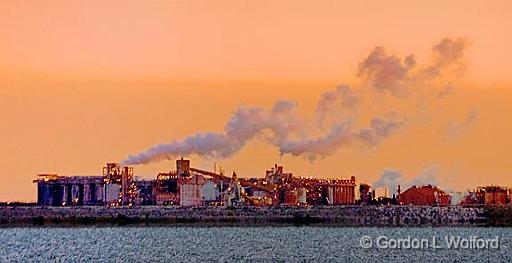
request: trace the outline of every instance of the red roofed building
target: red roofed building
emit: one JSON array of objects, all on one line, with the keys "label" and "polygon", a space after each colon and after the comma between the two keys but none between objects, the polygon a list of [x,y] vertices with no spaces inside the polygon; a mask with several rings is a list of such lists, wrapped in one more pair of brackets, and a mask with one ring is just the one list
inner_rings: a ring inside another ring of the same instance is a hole
[{"label": "red roofed building", "polygon": [[448,205],[451,203],[450,196],[443,191],[436,187],[431,185],[428,185],[419,187],[414,186],[408,189],[404,192],[399,195],[399,203],[403,204],[422,205]]}]

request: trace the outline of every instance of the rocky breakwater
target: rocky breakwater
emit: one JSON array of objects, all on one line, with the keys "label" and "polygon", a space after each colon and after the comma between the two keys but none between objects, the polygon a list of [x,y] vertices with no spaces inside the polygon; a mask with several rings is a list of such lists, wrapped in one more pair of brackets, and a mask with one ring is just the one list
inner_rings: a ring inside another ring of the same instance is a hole
[{"label": "rocky breakwater", "polygon": [[367,226],[390,227],[441,226],[486,226],[490,224],[488,208],[480,207],[466,207],[454,206],[442,207],[420,206],[339,206],[297,207],[182,207],[143,206],[130,208],[116,207],[0,207],[0,227],[27,226],[120,226],[128,225],[139,226],[255,226],[277,226],[300,225],[333,226]]}]

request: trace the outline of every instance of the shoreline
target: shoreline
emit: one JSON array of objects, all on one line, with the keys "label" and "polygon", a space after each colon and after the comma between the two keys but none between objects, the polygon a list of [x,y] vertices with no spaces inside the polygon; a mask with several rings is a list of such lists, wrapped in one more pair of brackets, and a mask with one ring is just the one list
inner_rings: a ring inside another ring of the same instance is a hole
[{"label": "shoreline", "polygon": [[0,207],[0,228],[23,227],[115,227],[119,226],[140,227],[276,227],[303,226],[332,227],[395,227],[399,228],[408,227],[508,227],[512,226],[512,206],[494,207],[473,207],[451,206],[442,207],[432,206],[329,206],[307,207],[175,207],[157,206],[125,207],[34,207]]}]

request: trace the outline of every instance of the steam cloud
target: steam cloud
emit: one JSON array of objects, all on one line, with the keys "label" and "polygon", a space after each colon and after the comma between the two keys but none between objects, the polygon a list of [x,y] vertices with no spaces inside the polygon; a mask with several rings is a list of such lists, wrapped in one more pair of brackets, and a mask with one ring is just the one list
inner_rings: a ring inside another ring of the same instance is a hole
[{"label": "steam cloud", "polygon": [[316,113],[319,126],[322,127],[326,119],[329,115],[342,115],[344,110],[352,111],[357,108],[361,100],[360,95],[356,93],[353,89],[346,85],[340,85],[335,90],[326,92],[322,94],[320,100],[318,101]]},{"label": "steam cloud", "polygon": [[402,173],[396,170],[389,169],[385,169],[378,180],[374,182],[373,187],[374,188],[378,188],[385,187],[389,190],[391,195],[396,194],[396,190],[398,185],[401,184],[402,179]]},{"label": "steam cloud", "polygon": [[438,183],[437,176],[438,178],[439,170],[440,170],[438,165],[433,165],[431,166],[426,168],[418,175],[411,180],[408,185],[412,186],[413,185],[419,186],[426,185],[437,185]]},{"label": "steam cloud", "polygon": [[439,184],[437,178],[439,174],[439,165],[433,165],[424,169],[416,176],[410,180],[404,179],[402,173],[399,171],[391,169],[386,169],[382,172],[381,176],[378,180],[373,183],[373,188],[379,188],[386,187],[391,195],[396,194],[398,185],[401,185],[402,189],[404,189],[412,186],[435,185]]},{"label": "steam cloud", "polygon": [[[236,154],[253,139],[261,139],[277,148],[282,155],[301,156],[310,160],[326,157],[334,153],[337,149],[355,144],[371,147],[376,147],[406,124],[408,118],[392,110],[377,113],[365,124],[356,125],[354,121],[358,109],[362,109],[361,103],[366,94],[362,87],[354,88],[343,84],[335,89],[322,94],[318,102],[316,112],[316,124],[300,117],[296,111],[297,103],[285,100],[276,102],[270,110],[256,107],[239,107],[226,123],[222,132],[212,132],[198,133],[185,138],[154,146],[143,152],[128,156],[122,163],[129,165],[141,164],[183,156],[196,155],[215,158],[228,158]],[[433,50],[434,62],[419,70],[414,55],[409,55],[403,59],[395,55],[388,55],[382,47],[377,47],[360,63],[357,75],[372,86],[371,95],[377,97],[387,92],[397,97],[405,97],[419,85],[432,81],[442,75],[445,69],[456,67],[460,71],[466,40],[443,39]],[[316,130],[320,135],[310,136],[312,128]],[[328,130],[324,128],[328,118],[330,122]],[[446,87],[447,83],[442,83],[442,87]]]},{"label": "steam cloud", "polygon": [[291,135],[303,130],[303,121],[295,113],[296,106],[293,102],[278,101],[270,111],[260,108],[240,108],[234,113],[225,126],[223,133],[199,133],[188,137],[182,140],[174,140],[167,144],[161,144],[153,147],[146,151],[136,155],[131,155],[122,163],[129,164],[141,164],[195,154],[206,157],[221,158],[229,158],[243,148],[249,141],[262,134],[267,130],[271,131],[271,135],[263,138],[267,142],[278,147],[281,154],[290,154],[294,156],[303,156],[311,160],[328,156],[340,147],[356,141],[360,141],[368,145],[375,146],[382,140],[389,136],[403,125],[404,119],[396,117],[392,112],[380,117],[373,118],[368,128],[354,131],[351,124],[347,123],[334,126],[326,135],[313,138],[292,139]]},{"label": "steam cloud", "polygon": [[[446,38],[432,48],[433,58],[433,63],[422,68],[417,67],[415,56],[411,54],[404,58],[394,55],[388,55],[384,48],[377,47],[360,63],[357,75],[364,78],[377,91],[385,93],[387,92],[397,97],[405,97],[411,94],[414,88],[448,77],[453,78],[460,78],[464,73],[466,68],[463,58],[463,54],[469,42],[465,39],[461,38],[455,39]],[[439,85],[444,89],[438,92],[442,94],[446,92],[447,86]]]},{"label": "steam cloud", "polygon": [[447,124],[446,128],[446,135],[451,138],[454,138],[471,129],[479,117],[479,113],[477,109],[473,109],[469,111],[468,112],[463,121],[459,122],[453,120]]},{"label": "steam cloud", "polygon": [[410,55],[403,59],[394,55],[387,55],[383,47],[376,47],[364,61],[359,65],[358,76],[367,78],[372,84],[375,90],[383,92],[387,91],[396,96],[401,96],[405,95],[405,90],[411,80],[410,72],[416,64],[414,56]]},{"label": "steam cloud", "polygon": [[437,77],[450,71],[454,72],[458,76],[463,75],[466,69],[466,66],[463,60],[464,51],[468,45],[468,41],[462,38],[454,39],[450,39],[446,38],[441,41],[438,45],[434,46],[432,50],[434,55],[434,61],[433,65],[429,66],[423,73],[431,77]]}]

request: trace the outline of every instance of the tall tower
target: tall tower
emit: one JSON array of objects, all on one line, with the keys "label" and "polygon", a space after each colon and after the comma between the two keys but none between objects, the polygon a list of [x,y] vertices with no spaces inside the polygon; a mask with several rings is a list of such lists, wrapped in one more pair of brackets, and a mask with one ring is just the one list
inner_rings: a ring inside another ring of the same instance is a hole
[{"label": "tall tower", "polygon": [[122,175],[121,167],[119,163],[107,163],[105,167],[103,167],[103,175],[106,182],[109,183],[115,182],[116,183],[120,183],[122,178],[121,179]]},{"label": "tall tower", "polygon": [[184,160],[182,156],[181,159],[176,160],[176,170],[179,176],[186,176],[190,175],[190,160]]},{"label": "tall tower", "polygon": [[399,184],[397,187],[397,203],[400,204],[400,202],[401,188]]},{"label": "tall tower", "polygon": [[107,163],[105,167],[103,167],[103,174],[105,183],[104,188],[104,194],[106,202],[112,205],[127,205],[133,202],[135,195],[136,191],[134,182],[133,167],[123,167],[118,163]]}]

